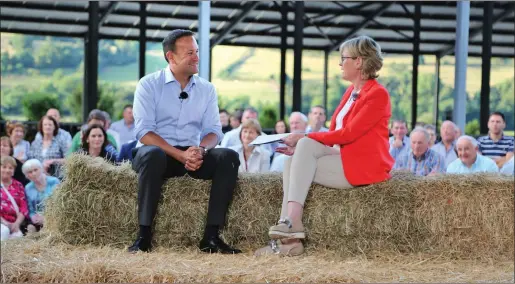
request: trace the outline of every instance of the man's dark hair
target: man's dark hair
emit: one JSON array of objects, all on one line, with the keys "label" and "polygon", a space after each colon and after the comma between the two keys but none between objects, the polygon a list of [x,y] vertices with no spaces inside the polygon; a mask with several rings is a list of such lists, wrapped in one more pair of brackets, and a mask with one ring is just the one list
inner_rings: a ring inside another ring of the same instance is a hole
[{"label": "man's dark hair", "polygon": [[225,109],[220,109],[219,112],[219,114],[224,113],[228,114],[229,116],[229,112]]},{"label": "man's dark hair", "polygon": [[94,109],[89,113],[87,121],[88,123],[92,120],[94,119],[102,121],[104,123],[106,123],[106,119],[104,112],[98,109]]},{"label": "man's dark hair", "polygon": [[494,111],[496,112],[492,112],[490,115],[490,117],[494,115],[500,116],[502,118],[503,122],[505,122],[505,118],[504,114],[498,111]]},{"label": "man's dark hair", "polygon": [[127,108],[131,108],[132,110],[133,106],[132,104],[128,104],[124,106],[123,108],[124,112]]},{"label": "man's dark hair", "polygon": [[177,40],[183,37],[188,36],[194,36],[194,33],[189,30],[178,29],[171,31],[164,39],[162,43],[165,60],[168,62],[168,58],[166,57],[166,53],[169,51],[175,52],[176,50],[176,46],[175,44]]}]

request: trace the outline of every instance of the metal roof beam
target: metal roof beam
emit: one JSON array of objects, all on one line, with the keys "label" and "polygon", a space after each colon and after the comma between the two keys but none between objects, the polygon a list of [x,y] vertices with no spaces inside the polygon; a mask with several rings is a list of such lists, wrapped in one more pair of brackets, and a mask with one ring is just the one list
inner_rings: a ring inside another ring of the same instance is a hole
[{"label": "metal roof beam", "polygon": [[[508,16],[515,11],[515,3],[513,3],[508,6],[507,5],[506,10],[505,10],[496,16],[494,16],[494,18],[492,22],[492,26],[496,23],[502,20]],[[445,56],[453,53],[455,48],[455,43],[453,44],[445,47],[438,52],[438,56],[441,58]],[[470,31],[469,36],[469,41],[471,40],[478,35],[483,31],[483,25],[480,26]]]},{"label": "metal roof beam", "polygon": [[229,34],[247,15],[247,14],[255,8],[260,2],[258,1],[250,1],[245,4],[245,6],[241,12],[229,25],[229,26],[220,32],[218,34],[211,42],[211,48],[212,48],[224,40],[225,36]]},{"label": "metal roof beam", "polygon": [[116,8],[118,4],[118,1],[111,1],[109,4],[109,5],[106,10],[100,17],[98,27],[99,25],[99,28],[103,25],[107,18]]},{"label": "metal roof beam", "polygon": [[394,2],[389,2],[391,3],[383,3],[379,9],[375,11],[375,13],[368,16],[359,24],[346,34],[343,37],[339,42],[338,44],[335,44],[329,48],[329,51],[333,51],[337,49],[338,49],[339,45],[349,38],[351,36],[355,34],[364,28],[376,17],[380,15],[386,11]]}]

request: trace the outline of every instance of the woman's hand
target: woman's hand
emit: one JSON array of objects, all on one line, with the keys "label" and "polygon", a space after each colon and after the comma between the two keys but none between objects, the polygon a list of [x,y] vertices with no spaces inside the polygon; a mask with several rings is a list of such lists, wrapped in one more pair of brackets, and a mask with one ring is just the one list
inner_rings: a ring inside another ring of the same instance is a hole
[{"label": "woman's hand", "polygon": [[287,147],[278,147],[276,148],[276,152],[289,156],[292,156],[294,154],[295,148],[296,147],[285,146]]},{"label": "woman's hand", "polygon": [[305,134],[301,133],[292,133],[286,137],[282,139],[281,139],[284,143],[285,144],[290,147],[295,147],[298,142],[301,138],[305,137]]}]

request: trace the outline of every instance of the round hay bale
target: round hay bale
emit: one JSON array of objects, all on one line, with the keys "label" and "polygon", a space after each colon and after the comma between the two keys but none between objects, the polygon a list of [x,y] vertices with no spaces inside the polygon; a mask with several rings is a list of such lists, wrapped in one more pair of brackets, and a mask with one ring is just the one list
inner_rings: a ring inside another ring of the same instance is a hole
[{"label": "round hay bale", "polygon": [[[406,253],[426,253],[442,255],[454,258],[481,258],[485,257],[513,259],[514,245],[513,177],[483,174],[477,175],[449,175],[434,177],[418,177],[406,172],[394,172],[390,181],[373,185],[345,190],[330,189],[319,185],[312,185],[306,204],[304,220],[307,230],[307,249],[327,249],[342,255],[365,255],[370,256],[387,252]],[[47,204],[47,224],[45,229],[57,239],[73,244],[111,245],[121,247],[130,245],[137,235],[137,176],[128,163],[114,167],[101,159],[77,154],[66,159],[66,177]],[[282,178],[280,174],[240,174],[235,195],[228,216],[228,225],[222,234],[229,243],[251,251],[262,246],[268,241],[268,229],[279,217],[282,198]],[[154,240],[156,245],[175,249],[196,246],[202,236],[206,215],[211,182],[182,177],[170,179],[164,185],[163,195],[156,218]]]}]

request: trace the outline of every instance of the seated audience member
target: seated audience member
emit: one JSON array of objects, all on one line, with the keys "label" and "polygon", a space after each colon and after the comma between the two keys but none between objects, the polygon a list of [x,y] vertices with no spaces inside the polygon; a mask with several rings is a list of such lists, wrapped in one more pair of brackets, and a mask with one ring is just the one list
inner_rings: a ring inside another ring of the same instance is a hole
[{"label": "seated audience member", "polygon": [[429,146],[430,148],[435,145],[436,139],[436,128],[435,126],[430,124],[426,124],[423,128],[429,133],[430,138],[430,142]]},{"label": "seated audience member", "polygon": [[[14,158],[13,155],[13,148],[10,140],[8,136],[4,136],[0,138],[1,150],[1,155],[2,157],[6,156],[10,156]],[[29,182],[26,178],[22,171],[22,167],[23,163],[17,159],[15,157],[16,166],[13,178],[22,183],[23,187],[24,186]]]},{"label": "seated audience member", "polygon": [[494,160],[500,169],[514,154],[514,137],[506,136],[504,135],[503,131],[506,125],[505,120],[505,116],[500,112],[494,112],[489,116],[488,126],[489,132],[487,136],[483,136],[478,138],[479,146],[479,150],[481,154]]},{"label": "seated audience member", "polygon": [[44,171],[56,177],[61,178],[62,176],[62,166],[66,152],[68,148],[65,142],[56,138],[59,128],[56,120],[52,117],[44,115],[40,120],[38,124],[38,130],[43,138],[39,140],[35,140],[32,142],[29,154],[29,159],[36,159],[43,163]]},{"label": "seated audience member", "polygon": [[306,130],[306,133],[318,132],[327,132],[330,130],[325,127],[324,127],[326,120],[326,111],[324,107],[320,105],[315,105],[317,106],[312,107],[308,115],[308,126]]},{"label": "seated audience member", "polygon": [[[237,128],[233,129],[225,134],[221,143],[221,147],[228,148],[234,146],[241,145],[240,135],[241,129],[241,125]],[[251,107],[249,107],[244,110],[241,120],[242,124],[243,123],[250,119],[258,119],[258,113],[256,109]]]},{"label": "seated audience member", "polygon": [[431,147],[432,150],[440,154],[444,159],[445,170],[449,164],[458,158],[456,150],[456,133],[457,126],[451,121],[448,120],[443,122],[440,130],[441,142],[438,143]]},{"label": "seated audience member", "polygon": [[[291,133],[305,133],[308,125],[308,120],[307,116],[300,112],[292,112],[289,119],[291,129]],[[275,172],[283,172],[285,162],[289,156],[278,153],[274,154],[274,155],[270,169],[270,171]],[[277,149],[277,146],[273,147]],[[283,145],[278,145],[281,146]]]},{"label": "seated audience member", "polygon": [[45,174],[43,170],[43,166],[39,160],[31,159],[26,162],[23,166],[23,172],[31,182],[25,187],[25,192],[26,200],[28,205],[29,215],[31,223],[34,227],[32,229],[29,224],[29,230],[39,231],[44,225],[44,203],[46,199],[52,195],[56,186],[60,183],[59,179]]},{"label": "seated audience member", "polygon": [[511,175],[515,175],[514,160],[514,156],[512,156],[503,166],[500,170],[500,171],[502,174]]},{"label": "seated audience member", "polygon": [[[58,132],[56,139],[60,141],[58,142],[67,145],[68,149],[71,147],[72,138],[70,133],[67,131],[59,127]],[[54,108],[50,108],[49,110],[48,108],[46,115],[52,117],[56,120],[57,124],[60,125],[60,111]],[[36,135],[35,140],[40,140],[43,138],[39,131]]]},{"label": "seated audience member", "polygon": [[14,170],[16,166],[16,163],[13,157],[7,156],[1,156],[1,201],[0,205],[1,229],[1,240],[3,241],[9,238],[14,238],[23,236],[26,232],[27,228],[27,223],[26,218],[28,215],[27,201],[26,203],[24,188],[22,184],[13,178]]},{"label": "seated audience member", "polygon": [[261,126],[257,120],[253,119],[247,119],[241,126],[240,137],[242,144],[228,148],[237,152],[240,160],[239,172],[246,172],[253,173],[268,172],[270,167],[270,158],[271,154],[265,148],[258,146],[250,146],[249,144],[257,138],[262,132]]},{"label": "seated audience member", "polygon": [[230,125],[232,129],[236,129],[240,127],[242,118],[242,113],[240,110],[236,110],[230,117],[229,119]]},{"label": "seated audience member", "polygon": [[393,136],[389,138],[389,142],[390,146],[389,149],[389,153],[395,161],[398,157],[408,153],[410,149],[410,139],[406,136],[408,132],[407,125],[404,120],[393,120],[391,127],[391,131]]},{"label": "seated audience member", "polygon": [[94,157],[101,157],[105,159],[110,162],[115,163],[118,155],[115,149],[109,146],[109,142],[106,138],[107,134],[103,127],[97,124],[92,124],[94,125],[89,126],[83,136],[82,141],[82,146],[81,150],[87,154]]},{"label": "seated audience member", "polygon": [[274,129],[273,134],[280,134],[289,133],[289,129],[288,126],[284,120],[278,120],[275,125]]},{"label": "seated audience member", "polygon": [[117,151],[118,151],[122,144],[121,145],[120,138],[120,134],[116,131],[110,128],[111,126],[111,118],[108,112],[104,111],[102,111],[106,119],[105,127],[104,125],[103,127],[106,133],[110,134],[114,139],[116,143],[112,145]]},{"label": "seated audience member", "polygon": [[13,156],[22,162],[26,161],[28,157],[28,153],[30,149],[30,143],[24,139],[26,132],[25,126],[20,122],[15,121],[11,122],[7,122],[6,127],[7,134],[10,138],[11,143],[13,147]]},{"label": "seated audience member", "polygon": [[500,171],[494,161],[489,158],[483,156],[478,153],[478,143],[476,139],[470,136],[465,135],[458,138],[456,145],[459,159],[457,159],[449,164],[447,168],[447,173],[456,174],[462,174],[482,172],[491,172],[495,173]]},{"label": "seated audience member", "polygon": [[232,128],[229,122],[229,113],[224,109],[220,109],[219,111],[220,121],[222,125],[222,131],[224,134],[232,130]]},{"label": "seated audience member", "polygon": [[111,124],[109,130],[112,130],[119,134],[120,144],[117,146],[120,146],[129,142],[135,140],[134,127],[133,106],[129,104],[129,105],[124,106],[123,113],[123,117],[122,119]]},{"label": "seated audience member", "polygon": [[124,161],[132,161],[133,159],[132,150],[136,147],[138,140],[135,140],[128,143],[122,145],[120,152],[118,155],[117,160],[118,163],[120,163]]},{"label": "seated audience member", "polygon": [[422,128],[416,128],[410,133],[411,148],[410,152],[399,157],[395,162],[394,169],[399,169],[408,170],[415,174],[415,175],[424,176],[432,175],[445,172],[445,164],[442,156],[429,148],[430,137],[426,130]]},{"label": "seated audience member", "polygon": [[[79,151],[81,147],[82,139],[84,133],[90,125],[97,124],[101,125],[105,131],[106,127],[106,118],[103,112],[97,109],[93,109],[88,116],[87,124],[81,127],[81,131],[77,132],[72,141],[72,145],[68,153],[68,154]],[[114,137],[107,132],[107,138],[111,145],[115,148],[118,146]]]}]

